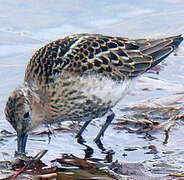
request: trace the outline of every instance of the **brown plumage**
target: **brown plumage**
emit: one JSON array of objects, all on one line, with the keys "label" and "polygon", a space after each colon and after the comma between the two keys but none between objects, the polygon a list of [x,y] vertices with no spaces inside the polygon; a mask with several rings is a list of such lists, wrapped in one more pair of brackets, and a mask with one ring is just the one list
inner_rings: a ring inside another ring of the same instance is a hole
[{"label": "brown plumage", "polygon": [[26,70],[25,77],[25,82],[28,82],[30,84],[34,81],[41,83],[40,84],[49,82],[64,71],[70,72],[72,74],[87,74],[93,72],[97,73],[119,80],[123,80],[127,77],[135,77],[141,73],[146,71],[158,63],[170,54],[179,45],[183,38],[180,36],[176,36],[168,38],[158,39],[141,39],[133,40],[125,38],[119,37],[114,37],[96,34],[80,34],[76,35],[68,36],[62,39],[52,42],[41,48],[35,53],[29,62]]},{"label": "brown plumage", "polygon": [[15,90],[8,100],[5,110],[6,118],[12,125],[17,132],[18,136],[18,152],[25,152],[25,145],[28,131],[43,123],[47,124],[66,120],[85,121],[84,125],[77,136],[81,135],[83,131],[92,119],[103,116],[110,111],[106,122],[95,140],[98,141],[100,137],[105,131],[107,127],[113,119],[114,115],[111,110],[122,98],[129,90],[134,79],[160,62],[176,49],[183,39],[181,35],[167,38],[157,39],[130,39],[119,37],[114,37],[97,34],[79,34],[66,37],[50,43],[41,48],[33,55],[28,64],[25,75],[24,87]]}]

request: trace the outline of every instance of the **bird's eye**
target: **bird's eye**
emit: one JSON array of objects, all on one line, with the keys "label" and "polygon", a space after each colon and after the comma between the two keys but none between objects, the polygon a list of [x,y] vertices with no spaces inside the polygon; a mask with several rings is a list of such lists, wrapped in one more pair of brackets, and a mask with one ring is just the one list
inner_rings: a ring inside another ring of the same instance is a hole
[{"label": "bird's eye", "polygon": [[24,118],[28,118],[29,116],[29,112],[27,112],[24,114]]}]

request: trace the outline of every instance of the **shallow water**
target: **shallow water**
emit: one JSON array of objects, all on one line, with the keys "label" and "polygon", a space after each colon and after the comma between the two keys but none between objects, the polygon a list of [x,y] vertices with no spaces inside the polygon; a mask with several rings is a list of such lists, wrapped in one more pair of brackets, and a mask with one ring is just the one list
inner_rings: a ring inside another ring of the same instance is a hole
[{"label": "shallow water", "polygon": [[[13,2],[9,0],[2,0],[0,3],[0,88],[0,114],[1,124],[0,131],[5,130],[14,132],[6,120],[3,112],[6,101],[11,92],[23,82],[24,74],[27,63],[34,51],[46,43],[69,34],[86,32],[93,33],[100,33],[134,38],[135,37],[154,37],[174,35],[184,33],[184,2],[181,0],[165,0],[143,1],[133,0],[125,2],[119,0],[111,1],[90,1],[87,3],[83,0],[72,1],[70,0],[55,1],[41,0],[37,4],[32,0],[27,1],[19,0]],[[170,162],[181,169],[184,168],[183,150],[184,146],[183,137],[184,133],[182,124],[172,129],[168,143],[165,145],[162,143],[164,138],[164,131],[159,131],[153,135],[157,138],[151,141],[146,139],[140,138],[141,135],[127,133],[126,131],[114,130],[112,125],[108,128],[103,139],[103,143],[106,148],[115,150],[115,154],[112,159],[122,162],[144,162],[147,167],[151,167],[150,162],[156,163],[164,161]],[[166,63],[161,67],[161,71],[157,74],[148,73],[141,77],[137,83],[133,91],[121,101],[115,109],[116,115],[121,116],[120,108],[138,103],[143,100],[171,95],[183,91],[184,83],[184,43],[182,43],[177,56],[170,55]],[[75,132],[56,132],[52,137],[49,145],[47,136],[30,136],[27,147],[28,155],[34,155],[40,150],[44,148],[49,148],[48,153],[42,158],[47,164],[50,160],[62,153],[71,153],[80,157],[84,157],[84,147],[76,142],[75,136]],[[104,154],[99,150],[93,140],[95,134],[100,130],[99,126],[104,122],[104,118],[93,122],[87,129],[84,134],[84,138],[89,146],[94,149],[93,157],[100,158],[104,158]],[[0,143],[0,160],[12,160],[16,146],[16,137],[10,137]],[[157,157],[155,154],[146,154],[150,145],[156,146],[158,151]],[[137,147],[137,151],[126,151],[127,156],[123,156],[126,147]],[[154,177],[162,176],[162,172],[155,172]],[[166,155],[162,152],[172,151],[173,153]]]}]

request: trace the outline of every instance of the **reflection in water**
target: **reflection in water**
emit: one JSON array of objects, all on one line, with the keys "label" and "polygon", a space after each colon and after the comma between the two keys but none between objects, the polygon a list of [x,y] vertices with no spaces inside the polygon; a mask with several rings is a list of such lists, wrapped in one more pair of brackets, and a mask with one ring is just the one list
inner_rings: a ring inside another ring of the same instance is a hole
[{"label": "reflection in water", "polygon": [[84,159],[88,159],[88,158],[92,157],[93,152],[94,152],[93,148],[92,148],[89,146],[83,143],[87,142],[82,138],[84,137],[80,136],[77,138],[77,142],[82,145],[86,147],[86,149],[84,149],[85,155]]},{"label": "reflection in water", "polygon": [[[107,163],[111,163],[113,159],[113,155],[115,154],[113,150],[109,150],[107,151],[104,147],[101,141],[102,140],[97,140],[99,141],[95,142],[97,146],[102,152],[102,153],[106,155],[104,159],[102,160]],[[84,140],[82,136],[80,136],[77,140],[78,143],[86,147],[86,149],[84,149],[85,155],[84,159],[90,159],[92,156],[94,152],[93,148],[92,148],[88,145],[85,144],[86,141]]]}]

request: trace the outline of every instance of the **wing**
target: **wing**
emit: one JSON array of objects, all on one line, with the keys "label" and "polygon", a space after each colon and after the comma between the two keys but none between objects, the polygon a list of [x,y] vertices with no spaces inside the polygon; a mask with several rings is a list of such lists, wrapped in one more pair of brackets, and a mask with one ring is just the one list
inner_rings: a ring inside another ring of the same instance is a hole
[{"label": "wing", "polygon": [[66,38],[55,41],[48,44],[40,49],[34,54],[29,63],[26,70],[25,82],[29,82],[31,80],[35,80],[40,83],[47,83],[57,76],[66,71],[72,74],[80,74],[99,73],[117,80],[123,80],[127,77],[133,78],[146,71],[156,65],[160,62],[176,49],[183,39],[180,35],[167,38],[159,39],[137,39],[133,40],[125,38],[119,37],[114,37],[97,34],[80,34],[76,35],[68,36]]}]

